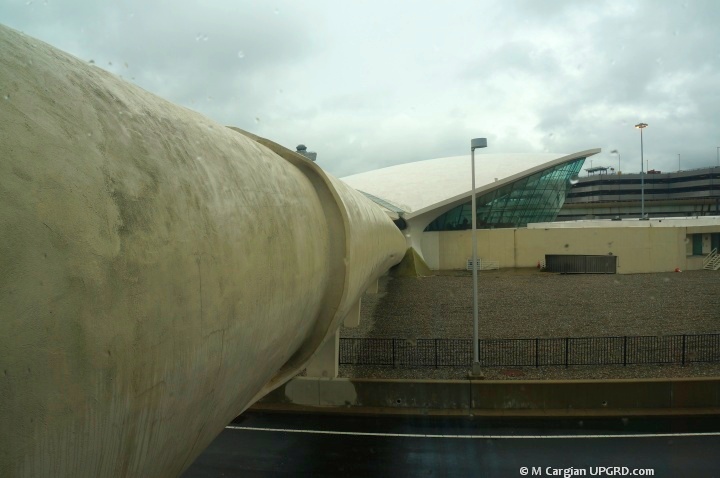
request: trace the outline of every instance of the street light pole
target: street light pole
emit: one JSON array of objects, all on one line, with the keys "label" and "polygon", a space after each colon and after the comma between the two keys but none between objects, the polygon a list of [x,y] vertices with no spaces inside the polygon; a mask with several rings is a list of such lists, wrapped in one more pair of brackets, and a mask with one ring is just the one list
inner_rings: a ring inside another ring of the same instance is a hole
[{"label": "street light pole", "polygon": [[618,158],[618,173],[622,172],[621,171],[620,156],[620,155],[619,151],[615,149],[611,151],[611,154],[616,154]]},{"label": "street light pole", "polygon": [[472,260],[473,282],[473,345],[473,358],[472,375],[480,375],[479,350],[478,302],[477,257],[477,220],[476,197],[475,170],[475,157],[474,153],[475,149],[487,147],[487,138],[475,138],[471,140],[471,165],[472,187],[471,212],[472,214]]},{"label": "street light pole", "polygon": [[681,159],[681,155],[679,153],[678,155],[678,171],[682,170],[681,169],[680,163]]},{"label": "street light pole", "polygon": [[719,167],[720,165],[720,146],[718,146],[717,149],[717,161]]},{"label": "street light pole", "polygon": [[648,125],[644,123],[639,123],[634,126],[640,129],[641,139],[641,219],[644,219],[645,214],[644,213],[644,181],[643,158],[643,129],[647,127]]}]

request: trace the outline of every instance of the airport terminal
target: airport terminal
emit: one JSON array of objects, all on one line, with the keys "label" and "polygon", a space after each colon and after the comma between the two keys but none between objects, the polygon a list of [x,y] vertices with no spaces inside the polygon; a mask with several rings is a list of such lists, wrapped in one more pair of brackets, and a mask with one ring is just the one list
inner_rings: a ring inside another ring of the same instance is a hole
[{"label": "airport terminal", "polygon": [[[708,268],[707,274],[718,274],[713,252],[720,229],[718,216],[554,222],[587,158],[601,152],[597,148],[571,154],[477,155],[477,211],[472,211],[469,155],[415,162],[337,179],[313,162],[312,153],[302,154],[238,128],[231,128],[154,95],[98,67],[12,29],[0,25],[0,84],[8,86],[0,110],[0,383],[0,476],[181,476],[240,415],[260,400],[276,409],[376,414],[452,415],[473,418],[510,415],[623,416],[651,413],[716,414],[720,407],[720,387],[714,377],[616,381],[484,381],[478,376],[449,381],[337,379],[339,327],[359,325],[363,297],[377,290],[378,280],[408,257],[432,271],[467,270],[471,247],[469,223],[479,223],[478,247],[483,264],[502,269],[549,267],[552,257],[611,257],[615,269],[602,272],[624,274]],[[263,450],[278,451],[258,438],[231,449],[238,451],[257,443]],[[326,461],[323,447],[300,453],[302,461],[315,452],[318,464]],[[555,352],[570,358],[569,339]],[[684,357],[692,343],[679,342]],[[712,361],[720,361],[714,344]]]},{"label": "airport terminal", "polygon": [[[711,268],[718,264],[714,254],[720,247],[720,216],[716,212],[720,189],[720,167],[659,177],[648,175],[647,198],[643,203],[645,218],[640,221],[641,197],[638,175],[592,176],[578,179],[587,158],[600,153],[598,148],[567,155],[537,154],[477,154],[477,194],[478,254],[487,266],[504,268],[531,267],[545,263],[545,256],[613,256],[612,272],[630,274]],[[402,230],[408,243],[432,270],[465,269],[471,256],[470,156],[462,156],[412,162],[342,178],[345,182],[378,203]],[[587,213],[609,208],[609,201],[617,201],[611,216]],[[620,184],[615,197],[607,194],[610,180]],[[681,204],[695,204],[701,206],[678,215]],[[587,192],[595,190],[600,180],[604,189],[587,196]],[[582,219],[569,220],[578,216],[578,205],[583,206]],[[675,209],[667,209],[670,199],[676,204]]]},{"label": "airport terminal", "polygon": [[720,164],[711,167],[665,172],[652,169],[642,176],[638,173],[625,173],[600,166],[585,168],[586,174],[581,175],[568,194],[557,220],[614,219],[639,218],[641,214],[640,206],[641,194],[645,195],[645,212],[651,217],[685,217],[716,216],[720,215]]}]

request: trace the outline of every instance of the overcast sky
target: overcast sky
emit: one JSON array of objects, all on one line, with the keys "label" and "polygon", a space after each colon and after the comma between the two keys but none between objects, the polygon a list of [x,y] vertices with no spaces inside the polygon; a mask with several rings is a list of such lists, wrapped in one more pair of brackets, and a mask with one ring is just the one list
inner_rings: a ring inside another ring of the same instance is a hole
[{"label": "overcast sky", "polygon": [[618,158],[610,152],[618,149],[624,173],[640,170],[640,140],[636,122],[649,123],[644,132],[645,156],[651,169],[677,170],[679,153],[682,169],[717,165],[716,147],[720,146],[720,3],[716,1],[535,1],[374,1],[298,0],[291,1],[197,0],[192,1],[118,0],[1,0],[0,22],[113,72],[155,94],[198,111],[223,124],[234,125],[292,148],[302,142],[318,154],[318,164],[334,175],[341,176],[406,162],[468,153],[471,137],[488,137],[488,153],[572,152],[599,147],[604,151],[593,158],[593,165],[618,167]]}]

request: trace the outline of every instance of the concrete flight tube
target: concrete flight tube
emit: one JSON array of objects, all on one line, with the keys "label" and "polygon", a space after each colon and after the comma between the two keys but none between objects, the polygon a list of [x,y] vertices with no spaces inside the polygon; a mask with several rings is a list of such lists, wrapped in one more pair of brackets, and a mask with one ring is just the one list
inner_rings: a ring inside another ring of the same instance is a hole
[{"label": "concrete flight tube", "polygon": [[378,207],[301,156],[267,140],[220,125],[199,114],[163,100],[111,74],[13,30],[0,25],[0,477],[178,476],[231,420],[255,400],[299,372],[323,342],[333,334],[369,285],[404,256],[405,238]]}]

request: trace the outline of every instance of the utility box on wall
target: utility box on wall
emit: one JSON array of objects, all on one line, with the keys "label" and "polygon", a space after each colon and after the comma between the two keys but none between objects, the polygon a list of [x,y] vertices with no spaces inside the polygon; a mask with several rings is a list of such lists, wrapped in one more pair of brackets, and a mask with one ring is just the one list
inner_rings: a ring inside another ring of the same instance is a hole
[{"label": "utility box on wall", "polygon": [[546,271],[551,272],[585,274],[613,274],[617,273],[617,256],[611,255],[545,255]]}]

